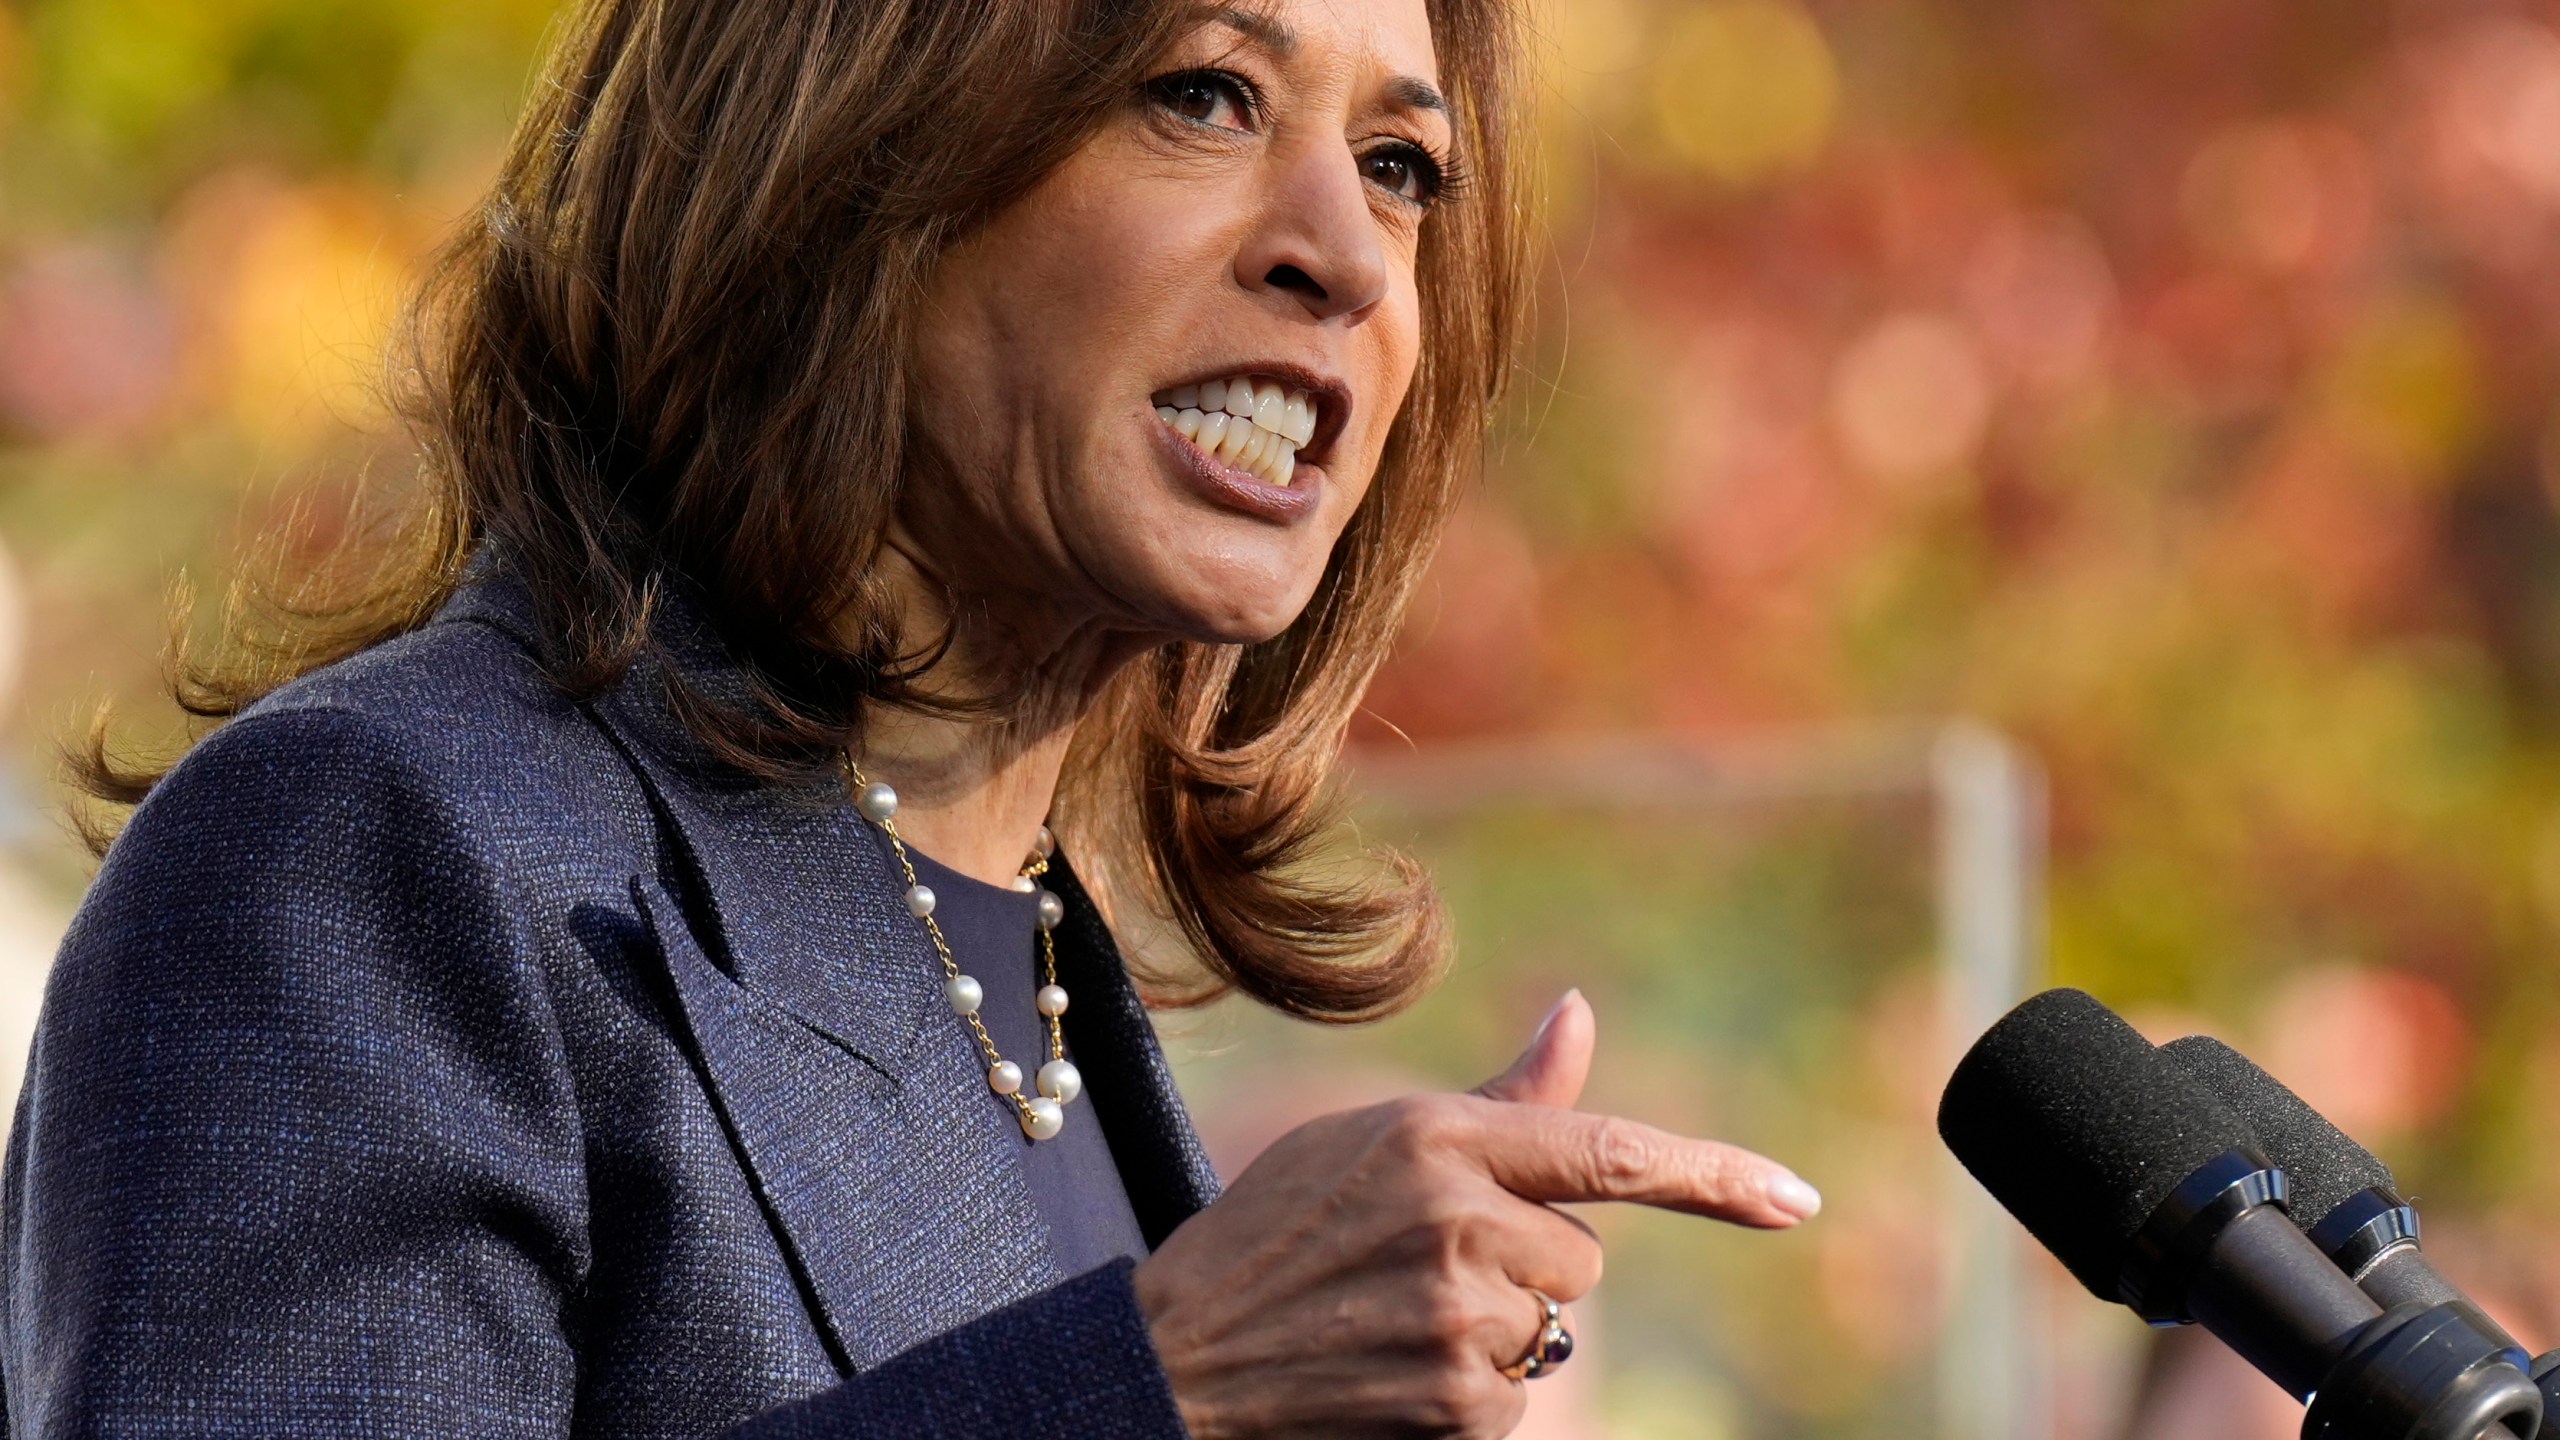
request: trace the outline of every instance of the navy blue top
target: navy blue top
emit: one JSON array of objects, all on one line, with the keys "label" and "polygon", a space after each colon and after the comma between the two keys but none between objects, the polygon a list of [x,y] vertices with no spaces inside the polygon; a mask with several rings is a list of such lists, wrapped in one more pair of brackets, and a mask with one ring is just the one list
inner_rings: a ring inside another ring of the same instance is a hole
[{"label": "navy blue top", "polygon": [[[1022,1067],[1027,1093],[1047,1053],[1046,1026],[1034,1003],[1041,980],[1037,944],[1037,894],[988,884],[945,867],[910,846],[908,852],[921,881],[936,893],[934,917],[963,972],[979,980],[984,991],[980,1015],[1002,1056]],[[1148,1250],[1112,1156],[1086,1098],[1068,1105],[1062,1133],[1042,1143],[1022,1134],[1011,1103],[989,1091],[983,1098],[1020,1140],[1025,1174],[1062,1270],[1075,1274],[1119,1258],[1142,1259]],[[954,1014],[947,1022],[961,1029],[965,1024]]]},{"label": "navy blue top", "polygon": [[[885,1440],[1184,1440],[1125,1260],[1085,1270],[1087,1236],[1046,1219],[1020,1130],[993,1108],[976,1047],[943,1000],[941,969],[840,779],[757,784],[719,766],[679,723],[663,682],[674,672],[736,704],[753,692],[682,605],[656,618],[665,645],[597,700],[573,703],[545,679],[523,589],[487,564],[430,625],[287,684],[206,738],[140,806],[92,885],[53,968],[0,1185],[0,1386],[17,1440],[234,1436]],[[1056,937],[1068,1039],[1089,1084],[1069,1123],[1105,1143],[1145,1243],[1156,1244],[1218,1191],[1102,917],[1062,862],[1047,880],[1068,911]]]}]

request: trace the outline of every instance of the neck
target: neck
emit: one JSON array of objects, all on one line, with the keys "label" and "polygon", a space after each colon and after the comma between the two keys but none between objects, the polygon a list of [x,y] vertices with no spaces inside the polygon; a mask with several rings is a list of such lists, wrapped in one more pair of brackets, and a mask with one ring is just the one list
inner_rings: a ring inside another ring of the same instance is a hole
[{"label": "neck", "polygon": [[994,695],[999,703],[956,713],[878,705],[867,714],[858,759],[867,777],[890,784],[899,795],[898,829],[910,845],[957,872],[994,884],[1006,884],[1021,871],[1050,812],[1076,727],[1110,676],[1135,650],[1129,640],[1095,624],[1064,623],[1035,604],[971,598],[954,627],[949,595],[901,555],[893,538],[886,564],[908,620],[909,645],[920,648],[949,631],[951,646],[918,685],[931,698],[975,703]]},{"label": "neck", "polygon": [[1000,886],[1018,874],[1031,852],[1039,827],[1046,822],[1073,732],[1072,725],[1027,727],[989,716],[947,717],[881,706],[867,718],[860,761],[867,778],[887,782],[898,792],[897,828],[906,842],[954,871]]}]

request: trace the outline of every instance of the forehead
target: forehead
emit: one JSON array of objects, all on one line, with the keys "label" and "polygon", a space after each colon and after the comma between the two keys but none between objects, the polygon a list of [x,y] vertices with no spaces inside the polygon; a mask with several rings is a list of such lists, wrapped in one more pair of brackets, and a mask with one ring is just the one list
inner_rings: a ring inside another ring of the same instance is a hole
[{"label": "forehead", "polygon": [[1211,8],[1212,22],[1230,27],[1279,53],[1278,57],[1376,72],[1371,78],[1383,81],[1402,75],[1437,83],[1436,54],[1425,0],[1249,0],[1245,3]]}]

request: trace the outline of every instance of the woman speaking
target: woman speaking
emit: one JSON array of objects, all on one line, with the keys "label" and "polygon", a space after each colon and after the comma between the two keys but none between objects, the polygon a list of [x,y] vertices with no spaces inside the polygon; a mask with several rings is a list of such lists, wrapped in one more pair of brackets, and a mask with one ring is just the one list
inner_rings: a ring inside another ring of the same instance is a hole
[{"label": "woman speaking", "polygon": [[1777,1228],[1819,1204],[1804,1182],[1758,1156],[1573,1109],[1594,1039],[1589,1011],[1569,995],[1512,1070],[1478,1090],[1326,1117],[1285,1138],[1219,1194],[1106,922],[1165,924],[1206,966],[1175,1001],[1226,989],[1319,1022],[1384,1015],[1427,986],[1443,944],[1429,888],[1392,858],[1357,885],[1310,873],[1326,770],[1484,433],[1506,364],[1523,268],[1513,21],[1501,0],[1276,0],[1237,9],[1109,0],[599,0],[567,29],[488,203],[432,273],[404,380],[422,442],[424,490],[355,600],[305,605],[180,677],[180,699],[222,725],[164,774],[123,771],[93,748],[83,778],[104,799],[138,800],[59,956],[6,1166],[4,1372],[10,1434],[29,1440],[96,1435],[1127,1437],[1502,1435],[1519,1416],[1522,1380],[1563,1361],[1600,1248],[1556,1203],[1618,1199]]}]

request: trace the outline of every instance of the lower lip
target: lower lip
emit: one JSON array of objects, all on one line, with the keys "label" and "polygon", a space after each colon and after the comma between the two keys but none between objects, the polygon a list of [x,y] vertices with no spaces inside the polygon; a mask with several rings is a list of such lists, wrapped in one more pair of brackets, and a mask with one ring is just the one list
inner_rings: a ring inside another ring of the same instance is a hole
[{"label": "lower lip", "polygon": [[1175,465],[1203,497],[1220,506],[1261,519],[1284,523],[1298,520],[1314,511],[1323,475],[1321,467],[1301,461],[1294,470],[1291,485],[1284,487],[1270,484],[1253,473],[1220,462],[1151,412],[1148,417],[1162,446]]}]

